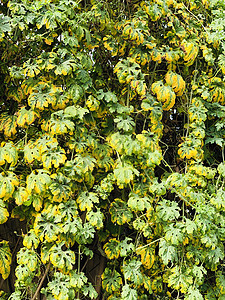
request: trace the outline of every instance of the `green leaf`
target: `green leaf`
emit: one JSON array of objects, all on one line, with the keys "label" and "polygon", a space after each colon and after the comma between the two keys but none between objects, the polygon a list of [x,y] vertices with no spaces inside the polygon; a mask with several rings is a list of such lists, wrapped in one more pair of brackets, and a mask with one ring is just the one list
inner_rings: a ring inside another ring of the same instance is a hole
[{"label": "green leaf", "polygon": [[80,229],[79,227],[79,231],[77,231],[75,238],[77,243],[82,244],[87,244],[91,243],[94,237],[95,231],[94,227],[88,222],[88,223],[83,224],[83,225]]},{"label": "green leaf", "polygon": [[186,229],[187,234],[191,234],[191,235],[197,230],[197,226],[195,222],[190,220],[191,219],[186,218],[185,231]]},{"label": "green leaf", "polygon": [[39,238],[35,233],[33,229],[30,229],[26,235],[24,236],[23,241],[23,245],[29,249],[36,249],[38,247],[40,240],[39,242]]},{"label": "green leaf", "polygon": [[[56,216],[49,214],[45,211],[45,212],[40,213],[36,216],[34,228],[35,234],[39,237],[41,241],[45,240],[49,242],[52,242],[57,240],[58,236],[59,233],[62,232],[62,228],[56,223]],[[52,212],[55,213],[56,215],[56,212]]]},{"label": "green leaf", "polygon": [[85,285],[86,282],[87,284],[88,279],[83,272],[77,273],[77,270],[74,270],[71,275],[70,283],[72,287],[80,289],[81,288]]},{"label": "green leaf", "polygon": [[217,192],[216,196],[215,197],[211,197],[210,200],[213,205],[218,209],[223,208],[221,209],[225,210],[225,190],[224,192],[223,188],[220,188]]},{"label": "green leaf", "polygon": [[90,192],[82,192],[76,200],[79,205],[81,211],[86,211],[84,210],[90,211],[92,210],[94,203],[99,203],[99,199],[96,193]]},{"label": "green leaf", "polygon": [[129,57],[126,61],[125,59],[123,60],[118,62],[114,69],[114,71],[117,75],[118,79],[119,79],[120,83],[128,83],[133,79],[138,78],[138,77],[141,73],[141,71],[140,66],[136,63],[130,58]]},{"label": "green leaf", "polygon": [[119,247],[120,251],[120,255],[121,257],[125,257],[129,254],[134,251],[135,248],[133,243],[131,242],[132,240],[131,238],[125,237],[125,239],[124,240],[120,242]]},{"label": "green leaf", "polygon": [[46,289],[41,291],[43,292],[45,291],[50,293],[50,294],[54,296],[53,300],[54,299],[63,300],[75,299],[75,293],[73,288],[71,287],[70,282],[70,276],[66,274],[62,274],[61,272],[55,272],[53,276],[53,278],[48,284]]},{"label": "green leaf", "polygon": [[103,226],[103,220],[104,216],[102,212],[101,212],[99,208],[98,208],[96,212],[92,211],[88,211],[86,216],[88,221],[89,221],[89,222],[94,228],[95,226],[97,230],[101,229]]},{"label": "green leaf", "polygon": [[74,160],[77,171],[76,172],[80,175],[81,175],[89,171],[91,171],[93,170],[96,163],[96,159],[88,155],[84,156],[77,154]]},{"label": "green leaf", "polygon": [[225,276],[221,273],[223,272],[219,271],[216,276],[216,285],[219,289],[220,290],[220,294],[223,294],[221,295],[225,294]]},{"label": "green leaf", "polygon": [[137,285],[141,284],[143,281],[143,276],[141,272],[140,268],[142,264],[140,261],[133,259],[129,260],[131,261],[127,261],[123,263],[123,272],[125,280],[128,280],[132,282]]},{"label": "green leaf", "polygon": [[77,106],[73,105],[75,106],[70,106],[66,107],[66,110],[65,108],[64,113],[65,117],[77,118],[81,120],[83,120],[84,115],[88,113],[90,111],[86,108],[82,108],[81,106],[75,105]]},{"label": "green leaf", "polygon": [[192,285],[193,281],[193,277],[189,275],[190,272],[186,270],[182,270],[177,266],[176,266],[171,270],[172,272],[168,279],[168,286],[173,288],[177,290],[181,290],[182,293],[187,293],[187,291]]},{"label": "green leaf", "polygon": [[29,194],[33,192],[35,192],[38,194],[39,194],[46,191],[47,187],[49,186],[51,182],[51,178],[49,175],[50,173],[46,170],[40,169],[38,170],[32,171],[32,173],[31,174],[27,176],[26,185],[27,183],[27,190]]},{"label": "green leaf", "polygon": [[62,242],[57,245],[52,246],[49,251],[50,256],[50,260],[55,267],[61,270],[66,273],[68,270],[72,270],[73,266],[75,263],[75,255],[73,251],[69,250],[62,250],[62,247],[63,249],[65,245],[64,242]]},{"label": "green leaf", "polygon": [[218,173],[224,177],[225,177],[225,164],[224,163],[220,163],[218,166],[217,171],[218,169]]},{"label": "green leaf", "polygon": [[145,209],[148,210],[151,206],[150,199],[147,197],[141,197],[136,194],[130,194],[127,204],[128,204],[128,208],[129,206],[133,211],[137,212],[138,211],[144,211]]},{"label": "green leaf", "polygon": [[180,228],[177,228],[173,225],[175,224],[170,224],[166,230],[166,234],[165,237],[166,241],[171,242],[172,245],[177,245],[183,241],[183,234]]},{"label": "green leaf", "polygon": [[22,299],[22,295],[20,291],[15,291],[17,292],[13,292],[8,299],[11,300],[21,300]]},{"label": "green leaf", "polygon": [[77,65],[75,60],[67,60],[65,61],[61,64],[57,65],[56,69],[54,71],[56,75],[69,75],[72,71],[72,70],[76,69]]},{"label": "green leaf", "polygon": [[102,283],[103,289],[105,289],[108,293],[112,294],[115,290],[116,291],[120,290],[122,283],[122,279],[120,273],[119,273],[115,270],[113,270],[107,267],[104,271],[102,275]]},{"label": "green leaf", "polygon": [[193,274],[195,278],[195,282],[200,285],[203,283],[204,279],[204,275],[208,274],[207,273],[207,270],[202,266],[198,266],[194,265],[192,269],[192,274]]},{"label": "green leaf", "polygon": [[19,265],[16,267],[15,274],[18,280],[22,281],[23,282],[28,286],[31,284],[35,275],[32,271],[30,271],[28,267],[26,265],[22,264],[23,265]]},{"label": "green leaf", "polygon": [[5,32],[7,32],[11,31],[11,26],[10,24],[11,18],[2,14],[0,14],[0,37],[3,37]]},{"label": "green leaf", "polygon": [[122,298],[120,299],[125,300],[134,300],[138,299],[138,297],[137,290],[132,288],[129,288],[131,287],[127,284],[123,286],[121,296]]},{"label": "green leaf", "polygon": [[166,241],[167,240],[161,239],[159,245],[159,256],[160,256],[162,260],[165,265],[168,265],[169,262],[177,262],[178,258],[177,249]]},{"label": "green leaf", "polygon": [[159,202],[156,208],[156,210],[158,217],[164,221],[171,221],[175,219],[179,218],[180,214],[180,212],[179,214],[180,209],[177,203],[173,201],[165,200],[163,200]]},{"label": "green leaf", "polygon": [[10,164],[12,165],[10,166],[15,166],[17,163],[18,157],[18,153],[16,147],[11,143],[7,143],[2,147],[0,149],[0,165],[2,165],[6,163],[6,162]]},{"label": "green leaf", "polygon": [[82,88],[83,87],[77,84],[73,84],[69,89],[69,94],[71,95],[71,99],[72,98],[74,103],[75,103],[83,96],[84,92]]},{"label": "green leaf", "polygon": [[111,215],[111,219],[113,223],[117,223],[118,225],[122,225],[130,222],[133,216],[132,212],[130,211],[126,202],[120,199],[116,198],[110,205],[109,211]]},{"label": "green leaf", "polygon": [[194,287],[190,286],[188,289],[188,293],[185,297],[184,299],[187,300],[202,300],[204,299],[202,295],[199,290],[200,289],[198,289]]},{"label": "green leaf", "polygon": [[59,171],[59,173],[51,175],[52,181],[52,182],[49,187],[50,190],[53,195],[53,201],[59,202],[67,200],[71,195],[71,189],[69,185],[70,181],[70,179],[65,176],[61,173]]},{"label": "green leaf", "polygon": [[224,251],[223,247],[219,246],[221,247],[217,247],[214,249],[210,249],[207,253],[207,259],[214,270],[215,265],[216,265],[221,262],[220,261],[224,259]]},{"label": "green leaf", "polygon": [[120,253],[120,249],[119,247],[120,243],[117,239],[113,238],[114,239],[110,239],[109,242],[104,245],[104,250],[106,254],[109,259],[114,259],[119,257]]},{"label": "green leaf", "polygon": [[35,159],[39,161],[41,160],[41,156],[40,149],[33,144],[32,143],[28,143],[24,148],[24,156],[25,160],[29,163],[32,163]]},{"label": "green leaf", "polygon": [[88,296],[87,295],[92,299],[96,299],[98,297],[98,293],[97,292],[91,283],[88,283],[88,285],[83,287],[82,288],[81,290],[84,296]]},{"label": "green leaf", "polygon": [[134,175],[139,176],[139,171],[129,164],[125,163],[124,164],[120,163],[119,162],[114,170],[114,176],[117,182],[118,187],[121,188],[122,188],[129,183],[134,180]]},{"label": "green leaf", "polygon": [[28,269],[30,273],[34,272],[38,266],[39,264],[39,259],[37,253],[32,249],[28,249],[24,247],[20,249],[17,255],[17,261],[19,265],[25,265]]},{"label": "green leaf", "polygon": [[119,117],[114,119],[114,121],[117,125],[118,130],[119,129],[123,129],[124,132],[125,130],[125,132],[133,130],[133,128],[135,124],[133,120],[132,119],[132,118],[126,116],[126,117],[119,116]]}]

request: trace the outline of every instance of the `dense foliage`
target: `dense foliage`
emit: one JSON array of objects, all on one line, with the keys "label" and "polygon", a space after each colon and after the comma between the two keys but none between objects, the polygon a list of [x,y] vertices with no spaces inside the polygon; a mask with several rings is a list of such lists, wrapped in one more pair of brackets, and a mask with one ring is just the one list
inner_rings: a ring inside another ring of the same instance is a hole
[{"label": "dense foliage", "polygon": [[225,4],[223,0],[152,0],[148,1],[120,0],[13,0],[0,2],[0,108],[1,112],[0,121],[0,247],[1,299],[21,300],[26,299],[72,300],[77,299],[171,299],[202,300],[225,299],[224,241],[225,237],[225,163],[224,159],[225,131]]}]

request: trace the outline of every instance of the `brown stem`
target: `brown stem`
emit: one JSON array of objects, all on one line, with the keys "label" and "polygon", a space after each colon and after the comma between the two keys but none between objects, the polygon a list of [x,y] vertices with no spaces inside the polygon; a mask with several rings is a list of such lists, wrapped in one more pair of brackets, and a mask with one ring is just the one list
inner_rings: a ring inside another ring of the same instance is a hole
[{"label": "brown stem", "polygon": [[46,277],[48,272],[50,268],[50,264],[52,263],[49,262],[46,269],[44,274],[35,293],[32,299],[30,300],[35,300],[41,288],[45,278]]}]

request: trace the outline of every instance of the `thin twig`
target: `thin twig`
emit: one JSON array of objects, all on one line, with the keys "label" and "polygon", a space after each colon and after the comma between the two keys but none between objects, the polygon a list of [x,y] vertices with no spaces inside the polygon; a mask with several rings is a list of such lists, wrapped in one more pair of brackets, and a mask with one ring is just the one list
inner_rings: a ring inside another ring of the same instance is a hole
[{"label": "thin twig", "polygon": [[153,244],[163,239],[164,238],[159,238],[143,246],[141,246],[135,249],[138,250],[139,250],[149,246],[152,244]]},{"label": "thin twig", "polygon": [[35,293],[32,299],[30,300],[35,300],[39,292],[46,277],[50,268],[51,263],[49,262],[46,269],[44,274]]}]

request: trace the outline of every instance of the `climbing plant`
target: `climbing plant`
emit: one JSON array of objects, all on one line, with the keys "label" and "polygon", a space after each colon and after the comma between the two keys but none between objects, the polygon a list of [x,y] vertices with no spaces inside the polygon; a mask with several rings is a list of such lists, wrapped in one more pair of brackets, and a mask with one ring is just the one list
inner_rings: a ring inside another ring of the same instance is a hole
[{"label": "climbing plant", "polygon": [[0,112],[0,275],[0,298],[12,300],[37,299],[62,300],[85,299],[162,299],[209,300],[225,298],[224,242],[225,238],[225,163],[224,159],[225,133],[225,5],[223,0],[152,0],[148,1],[90,0],[3,0],[0,4]]}]

